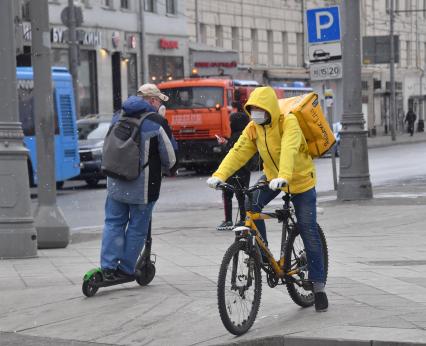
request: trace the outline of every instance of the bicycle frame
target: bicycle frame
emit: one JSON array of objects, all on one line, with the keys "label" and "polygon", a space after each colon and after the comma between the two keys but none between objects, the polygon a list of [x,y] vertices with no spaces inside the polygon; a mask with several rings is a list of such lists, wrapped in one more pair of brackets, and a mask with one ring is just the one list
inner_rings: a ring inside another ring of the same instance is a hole
[{"label": "bicycle frame", "polygon": [[[299,270],[297,269],[286,273],[283,268],[285,263],[284,250],[287,229],[290,219],[294,225],[295,222],[290,212],[290,195],[286,194],[283,198],[284,202],[284,206],[282,210],[278,210],[274,213],[246,211],[246,216],[245,225],[234,229],[237,238],[248,238],[253,237],[254,242],[250,245],[252,246],[257,245],[260,250],[259,255],[265,254],[274,273],[279,279],[283,279],[287,276],[297,274]],[[266,220],[269,219],[278,219],[279,222],[283,222],[284,224],[282,232],[280,259],[276,260],[263,239],[254,221],[259,220]],[[248,189],[245,194],[249,197],[250,206],[252,204],[251,195]]]}]

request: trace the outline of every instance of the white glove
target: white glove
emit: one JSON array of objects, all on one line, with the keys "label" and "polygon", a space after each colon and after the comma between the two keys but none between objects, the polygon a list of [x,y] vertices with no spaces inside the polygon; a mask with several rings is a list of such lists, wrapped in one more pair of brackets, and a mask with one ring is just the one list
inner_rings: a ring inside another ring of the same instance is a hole
[{"label": "white glove", "polygon": [[288,186],[288,182],[286,179],[282,178],[274,178],[276,179],[272,179],[269,184],[269,188],[272,190],[277,190],[286,186],[287,184]]},{"label": "white glove", "polygon": [[223,183],[222,182],[219,178],[215,177],[211,176],[213,177],[208,178],[206,182],[209,187],[215,189],[219,183]]}]

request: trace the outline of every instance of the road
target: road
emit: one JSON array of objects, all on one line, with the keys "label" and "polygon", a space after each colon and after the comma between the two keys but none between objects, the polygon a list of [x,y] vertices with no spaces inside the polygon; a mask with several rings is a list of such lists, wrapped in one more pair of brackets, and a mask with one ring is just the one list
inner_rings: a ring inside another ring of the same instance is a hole
[{"label": "road", "polygon": [[[400,145],[369,149],[369,168],[373,187],[388,184],[396,184],[408,179],[414,179],[424,176],[426,171],[426,160],[424,160],[426,149],[426,142],[407,145]],[[64,189],[58,192],[58,204],[61,209],[70,228],[74,231],[83,228],[99,228],[103,223],[104,212],[103,210],[106,193],[105,184],[101,185],[96,189],[88,189],[83,182],[67,182]],[[164,179],[161,196],[155,207],[157,211],[194,209],[194,211],[211,207],[217,207],[221,205],[221,193],[210,189],[205,184],[206,176],[186,174],[182,176]],[[318,182],[316,190],[320,193],[333,190],[333,183],[330,157],[316,160]],[[252,174],[252,182],[258,177],[260,173],[256,172]],[[33,199],[33,206],[37,201]]]}]

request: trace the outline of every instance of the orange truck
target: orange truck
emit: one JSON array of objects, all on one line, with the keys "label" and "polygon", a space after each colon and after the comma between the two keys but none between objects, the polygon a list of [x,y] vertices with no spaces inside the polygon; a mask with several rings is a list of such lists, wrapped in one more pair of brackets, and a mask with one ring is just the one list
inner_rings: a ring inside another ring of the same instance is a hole
[{"label": "orange truck", "polygon": [[[161,91],[170,97],[166,105],[166,117],[172,129],[173,134],[179,145],[179,161],[181,167],[199,172],[207,172],[216,168],[223,157],[224,145],[218,144],[217,137],[229,138],[231,132],[229,116],[238,103],[244,104],[253,89],[261,85],[255,81],[247,81],[213,78],[189,78],[187,79],[170,81],[157,84]],[[277,92],[278,97],[283,97],[283,93]]]}]

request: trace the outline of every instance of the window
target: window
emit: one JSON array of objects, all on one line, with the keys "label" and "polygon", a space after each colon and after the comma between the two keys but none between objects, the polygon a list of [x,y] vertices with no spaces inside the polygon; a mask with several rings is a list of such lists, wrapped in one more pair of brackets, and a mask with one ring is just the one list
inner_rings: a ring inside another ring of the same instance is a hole
[{"label": "window", "polygon": [[144,0],[144,10],[147,12],[151,12],[151,13],[155,12],[155,0]]},{"label": "window", "polygon": [[[35,136],[35,118],[34,109],[33,86],[33,80],[18,80],[18,99],[19,115],[19,119],[22,124],[22,128],[25,136]],[[53,96],[54,123],[55,134],[59,134],[58,119],[57,109],[56,104],[56,97]],[[55,96],[55,91],[53,95]]]},{"label": "window", "polygon": [[166,0],[166,13],[169,14],[176,14],[176,11],[175,0]]},{"label": "window", "polygon": [[288,48],[288,37],[287,32],[282,32],[282,62],[283,66],[287,66],[288,64],[288,53],[289,55]]},{"label": "window", "polygon": [[221,25],[217,25],[215,26],[216,38],[216,47],[223,47],[223,27]]},{"label": "window", "polygon": [[22,9],[22,20],[25,21],[31,21],[30,12],[30,5],[29,1],[24,3],[23,2]]},{"label": "window", "polygon": [[238,51],[239,51],[239,28],[237,27],[232,27],[232,49]]},{"label": "window", "polygon": [[224,92],[223,88],[219,87],[182,87],[178,88],[174,88],[164,89],[161,91],[169,97],[169,101],[167,103],[167,109],[185,109],[208,108],[214,107],[218,104],[223,106],[224,104],[223,96]]},{"label": "window", "polygon": [[206,44],[207,42],[207,29],[206,24],[202,23],[200,23],[200,39],[201,43]]},{"label": "window", "polygon": [[149,75],[150,81],[154,83],[158,83],[164,81],[182,78],[184,77],[184,68],[183,57],[179,56],[167,56],[149,55],[148,59],[149,71]]},{"label": "window", "polygon": [[252,46],[251,53],[251,63],[253,64],[257,64],[258,58],[258,33],[256,29],[251,29],[251,42]]},{"label": "window", "polygon": [[406,16],[411,16],[412,13],[407,11],[411,11],[412,9],[412,5],[411,0],[405,0],[405,9],[407,12],[406,11]]},{"label": "window", "polygon": [[125,9],[129,10],[130,8],[129,4],[129,0],[120,0],[120,7],[121,9]]},{"label": "window", "polygon": [[412,42],[408,41],[406,43],[406,57],[407,61],[406,62],[406,66],[409,67],[413,64],[411,64],[412,56],[411,47],[411,43]]},{"label": "window", "polygon": [[273,36],[273,32],[272,30],[268,30],[267,32],[267,36],[268,54],[268,61],[272,62],[273,64],[274,56],[274,47]]}]

